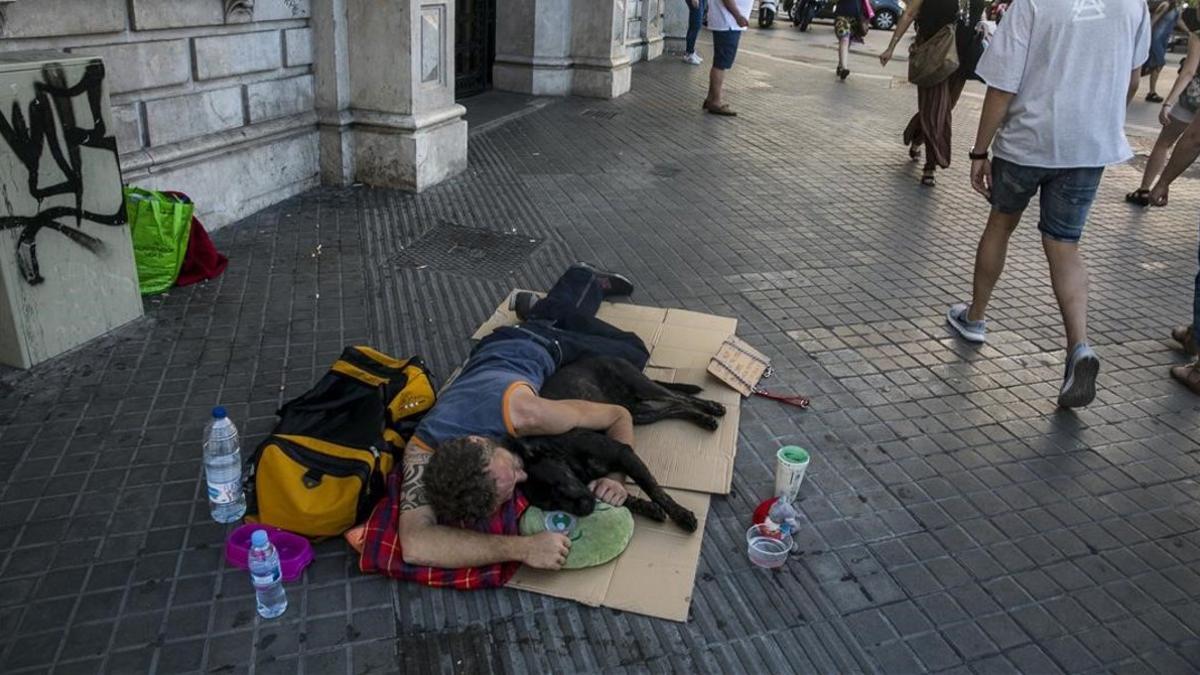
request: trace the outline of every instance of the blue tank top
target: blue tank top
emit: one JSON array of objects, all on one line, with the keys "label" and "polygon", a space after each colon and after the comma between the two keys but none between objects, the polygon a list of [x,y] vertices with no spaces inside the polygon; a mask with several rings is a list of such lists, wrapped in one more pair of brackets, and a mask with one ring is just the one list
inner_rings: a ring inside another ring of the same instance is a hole
[{"label": "blue tank top", "polygon": [[514,337],[484,342],[474,351],[456,380],[440,394],[436,403],[419,424],[414,434],[417,441],[434,451],[442,442],[469,435],[500,437],[516,434],[507,415],[507,398],[515,389],[528,384],[536,394],[555,369],[555,363],[545,348],[533,340]]}]

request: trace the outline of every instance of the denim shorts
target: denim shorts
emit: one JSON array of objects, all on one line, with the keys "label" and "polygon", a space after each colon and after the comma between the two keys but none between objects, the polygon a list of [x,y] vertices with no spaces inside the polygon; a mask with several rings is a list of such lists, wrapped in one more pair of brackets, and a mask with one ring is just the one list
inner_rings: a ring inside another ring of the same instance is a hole
[{"label": "denim shorts", "polygon": [[738,30],[712,31],[713,49],[713,68],[724,70],[729,70],[733,65],[737,51],[742,31]]},{"label": "denim shorts", "polygon": [[1038,228],[1045,236],[1058,241],[1077,242],[1080,238],[1103,173],[1104,167],[1056,169],[1023,166],[997,157],[992,161],[992,186],[990,202],[997,211],[1008,214],[1020,213],[1026,208],[1034,195],[1040,190],[1040,216]]}]

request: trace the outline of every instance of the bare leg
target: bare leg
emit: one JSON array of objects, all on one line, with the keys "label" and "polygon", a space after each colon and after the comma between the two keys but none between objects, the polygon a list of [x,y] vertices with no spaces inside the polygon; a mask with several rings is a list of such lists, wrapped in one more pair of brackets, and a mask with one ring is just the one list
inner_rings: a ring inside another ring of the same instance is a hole
[{"label": "bare leg", "polygon": [[1064,242],[1042,236],[1043,247],[1049,263],[1052,285],[1061,311],[1067,338],[1067,353],[1070,354],[1075,345],[1087,341],[1087,313],[1088,273],[1076,242]]},{"label": "bare leg", "polygon": [[1152,70],[1149,74],[1149,93],[1156,93],[1157,91],[1156,87],[1159,75],[1160,75],[1162,68],[1160,67]]},{"label": "bare leg", "polygon": [[974,271],[973,295],[967,318],[972,321],[982,321],[993,290],[1004,268],[1009,238],[1020,221],[1023,211],[1013,214],[1002,213],[994,209],[990,213],[986,227],[978,245]]},{"label": "bare leg", "polygon": [[705,102],[710,106],[715,107],[720,107],[723,103],[722,99],[723,87],[726,71],[714,67],[710,69],[710,80],[708,94]]},{"label": "bare leg", "polygon": [[1153,149],[1148,158],[1140,186],[1141,190],[1150,190],[1165,166],[1169,156],[1169,151],[1189,124],[1187,124],[1171,118],[1170,123],[1161,130],[1157,138]]},{"label": "bare leg", "polygon": [[846,69],[846,65],[848,62],[850,39],[847,35],[847,37],[838,39],[838,66],[839,70]]}]

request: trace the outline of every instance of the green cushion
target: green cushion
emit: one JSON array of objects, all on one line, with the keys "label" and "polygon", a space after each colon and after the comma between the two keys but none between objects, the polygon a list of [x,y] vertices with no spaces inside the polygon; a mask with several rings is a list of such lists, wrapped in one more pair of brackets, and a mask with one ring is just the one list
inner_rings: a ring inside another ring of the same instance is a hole
[{"label": "green cushion", "polygon": [[[626,549],[633,535],[633,517],[626,507],[614,507],[600,501],[591,515],[576,519],[576,526],[570,535],[572,545],[563,569],[577,569],[601,565],[617,557]],[[529,506],[520,520],[520,535],[534,535],[546,530],[545,521],[546,512],[534,506]]]}]

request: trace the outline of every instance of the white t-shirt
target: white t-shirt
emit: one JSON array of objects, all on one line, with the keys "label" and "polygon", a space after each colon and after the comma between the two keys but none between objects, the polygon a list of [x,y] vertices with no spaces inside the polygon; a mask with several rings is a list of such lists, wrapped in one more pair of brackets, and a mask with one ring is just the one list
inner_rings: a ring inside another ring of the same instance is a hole
[{"label": "white t-shirt", "polygon": [[1145,0],[1013,0],[975,71],[989,86],[1015,94],[992,148],[996,156],[1021,165],[1046,168],[1100,167],[1128,160],[1133,155],[1125,135],[1126,98],[1131,72],[1147,60],[1150,40],[1150,16]]},{"label": "white t-shirt", "polygon": [[[734,30],[741,31],[746,29],[737,25],[734,15],[724,6],[723,0],[709,0],[707,14],[708,28],[713,31],[721,31]],[[754,0],[736,0],[736,4],[742,16],[749,19]]]}]

